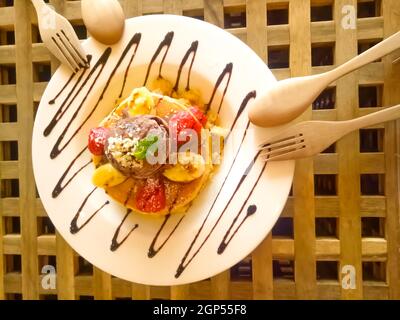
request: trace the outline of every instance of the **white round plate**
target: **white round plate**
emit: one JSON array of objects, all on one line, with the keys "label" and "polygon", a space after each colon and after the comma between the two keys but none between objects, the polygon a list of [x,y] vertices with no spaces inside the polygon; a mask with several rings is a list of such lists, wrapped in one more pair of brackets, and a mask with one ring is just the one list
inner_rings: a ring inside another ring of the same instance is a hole
[{"label": "white round plate", "polygon": [[[272,229],[284,206],[292,183],[294,168],[294,161],[265,164],[258,158],[257,146],[273,131],[254,127],[249,122],[246,109],[257,94],[276,81],[264,62],[242,42],[225,31],[207,23],[189,18],[167,15],[153,15],[127,20],[124,37],[117,45],[107,47],[89,38],[84,44],[85,52],[92,56],[90,69],[73,76],[65,67],[61,67],[52,78],[43,96],[36,118],[33,137],[33,160],[37,187],[45,208],[56,228],[70,245],[82,256],[97,267],[119,278],[148,285],[176,285],[190,283],[211,277],[229,268],[250,254]],[[94,169],[90,162],[90,155],[86,147],[89,130],[97,125],[113,108],[118,96],[126,97],[132,89],[149,83],[160,76],[184,89],[188,85],[199,90],[212,109],[219,112],[222,126],[231,130],[221,166],[185,215],[154,218],[131,213],[108,197],[103,190],[94,188],[90,180]]]}]

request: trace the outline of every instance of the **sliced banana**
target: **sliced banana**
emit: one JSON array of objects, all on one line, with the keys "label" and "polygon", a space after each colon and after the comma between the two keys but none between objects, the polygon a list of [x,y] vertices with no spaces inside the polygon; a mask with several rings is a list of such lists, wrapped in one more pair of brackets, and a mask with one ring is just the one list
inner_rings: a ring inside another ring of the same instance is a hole
[{"label": "sliced banana", "polygon": [[176,182],[190,182],[199,178],[205,173],[206,168],[206,164],[204,158],[199,154],[194,153],[190,152],[184,153],[179,153],[177,157],[178,163],[171,168],[164,171],[163,175],[170,180]]},{"label": "sliced banana", "polygon": [[104,165],[103,165],[96,169],[92,177],[92,183],[96,186],[100,188],[103,188],[116,186],[120,184],[126,180],[126,177],[109,163]]}]

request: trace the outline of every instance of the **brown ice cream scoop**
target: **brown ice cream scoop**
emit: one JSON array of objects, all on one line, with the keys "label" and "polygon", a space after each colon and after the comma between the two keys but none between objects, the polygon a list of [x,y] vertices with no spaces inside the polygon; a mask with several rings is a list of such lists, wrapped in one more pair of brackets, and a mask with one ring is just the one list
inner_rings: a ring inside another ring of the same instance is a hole
[{"label": "brown ice cream scoop", "polygon": [[115,123],[110,128],[109,136],[106,142],[105,149],[105,154],[107,158],[113,166],[125,175],[138,179],[142,179],[147,178],[158,172],[163,166],[166,161],[158,161],[154,164],[150,163],[147,158],[143,159],[138,159],[135,154],[139,142],[148,137],[157,137],[157,143],[160,149],[156,152],[162,152],[165,158],[168,153],[166,149],[168,145],[168,130],[166,122],[157,116],[147,116],[126,117],[121,119]]}]

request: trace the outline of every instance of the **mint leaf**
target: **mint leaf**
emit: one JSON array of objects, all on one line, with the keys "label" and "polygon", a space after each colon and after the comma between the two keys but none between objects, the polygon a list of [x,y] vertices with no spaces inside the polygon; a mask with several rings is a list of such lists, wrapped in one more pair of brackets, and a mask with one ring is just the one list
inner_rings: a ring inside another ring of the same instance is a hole
[{"label": "mint leaf", "polygon": [[146,157],[148,149],[153,145],[158,142],[158,137],[156,136],[149,136],[143,139],[138,142],[134,153],[133,152],[134,157],[138,160],[144,160]]}]

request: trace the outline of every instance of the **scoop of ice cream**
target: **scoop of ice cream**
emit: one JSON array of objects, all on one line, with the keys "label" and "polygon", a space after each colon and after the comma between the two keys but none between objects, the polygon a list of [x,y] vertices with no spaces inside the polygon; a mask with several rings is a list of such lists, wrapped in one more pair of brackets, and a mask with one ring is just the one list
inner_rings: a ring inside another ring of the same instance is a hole
[{"label": "scoop of ice cream", "polygon": [[157,172],[162,168],[163,164],[159,163],[151,164],[148,160],[137,157],[137,153],[140,142],[149,137],[157,137],[157,144],[167,146],[168,133],[167,124],[159,117],[145,115],[147,116],[126,117],[119,120],[110,128],[110,132],[105,147],[105,155],[112,165],[125,175],[140,179],[146,178]]}]

